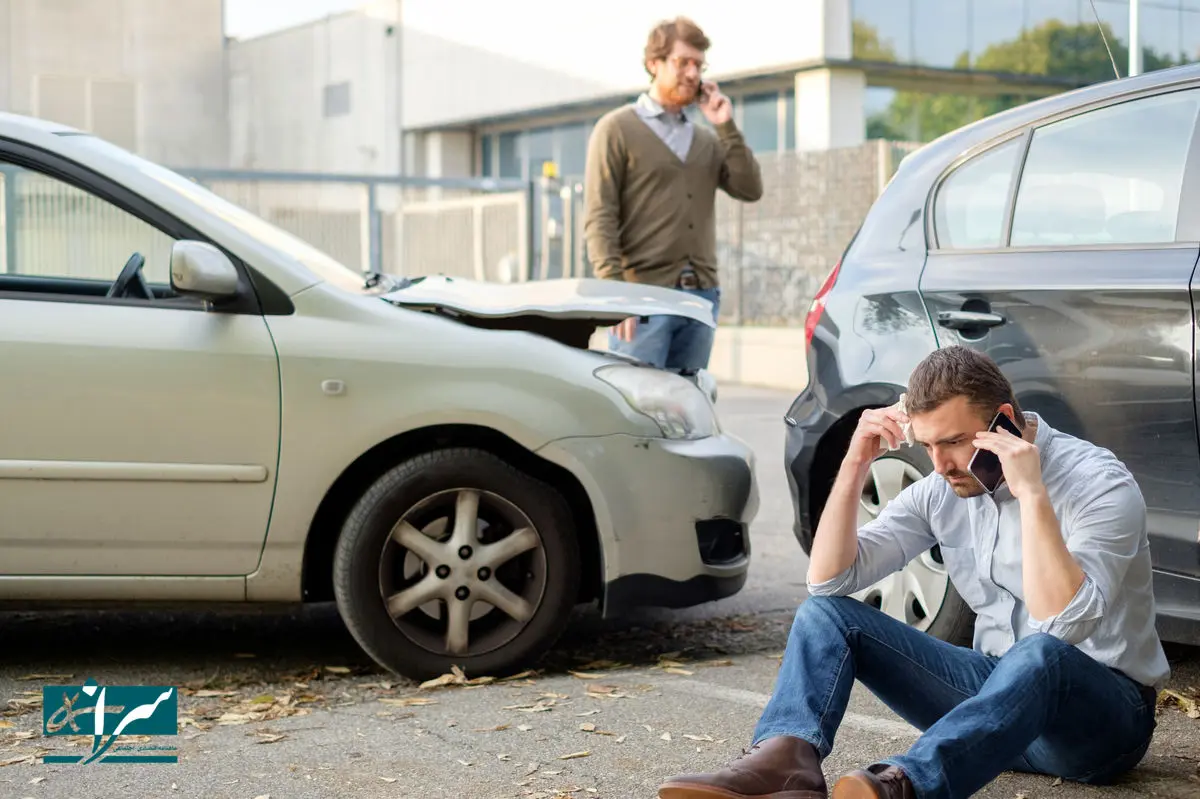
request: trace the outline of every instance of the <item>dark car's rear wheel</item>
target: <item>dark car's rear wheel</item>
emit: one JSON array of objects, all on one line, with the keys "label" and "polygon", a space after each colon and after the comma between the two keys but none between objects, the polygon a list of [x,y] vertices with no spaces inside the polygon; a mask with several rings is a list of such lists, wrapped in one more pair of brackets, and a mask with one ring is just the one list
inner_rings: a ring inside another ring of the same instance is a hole
[{"label": "dark car's rear wheel", "polygon": [[[880,609],[889,615],[937,638],[962,646],[971,646],[974,624],[974,614],[957,592],[950,581],[939,548],[935,547],[911,560],[903,569],[886,577],[852,596]],[[883,508],[905,488],[923,478],[925,473],[914,463],[897,452],[881,456],[872,463],[859,504],[858,524],[861,526],[878,517]]]},{"label": "dark car's rear wheel", "polygon": [[455,665],[471,676],[505,674],[531,665],[560,636],[575,603],[580,577],[580,553],[571,514],[559,493],[485,451],[461,448],[435,451],[407,461],[383,475],[360,499],[345,523],[334,558],[334,588],[338,607],[352,635],[368,654],[385,668],[416,680],[447,674]]}]

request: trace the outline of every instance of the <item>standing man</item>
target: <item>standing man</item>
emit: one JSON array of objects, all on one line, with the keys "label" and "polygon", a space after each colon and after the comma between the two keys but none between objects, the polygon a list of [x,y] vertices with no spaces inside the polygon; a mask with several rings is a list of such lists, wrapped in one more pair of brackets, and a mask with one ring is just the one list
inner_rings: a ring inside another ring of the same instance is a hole
[{"label": "standing man", "polygon": [[[715,322],[719,306],[714,209],[717,188],[742,201],[757,202],[763,191],[760,167],[732,119],[732,104],[712,81],[701,81],[710,41],[697,25],[683,16],[654,26],[643,54],[652,85],[636,102],[608,113],[597,122],[589,144],[585,181],[585,232],[590,259],[597,277],[675,288],[712,301]],[[644,319],[629,318],[611,330],[609,348],[667,369],[696,370],[707,367],[715,330],[697,321],[668,316],[655,316]],[[695,101],[714,129],[694,125],[683,113]]]}]

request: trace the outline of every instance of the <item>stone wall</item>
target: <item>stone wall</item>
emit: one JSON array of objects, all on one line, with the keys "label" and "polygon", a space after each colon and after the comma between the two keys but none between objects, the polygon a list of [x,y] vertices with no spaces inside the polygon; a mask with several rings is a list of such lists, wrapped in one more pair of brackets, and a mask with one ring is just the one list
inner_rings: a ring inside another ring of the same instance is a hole
[{"label": "stone wall", "polygon": [[765,193],[757,203],[742,203],[719,192],[717,203],[717,234],[723,290],[720,313],[721,323],[754,326],[801,326],[815,292],[844,250],[904,154],[914,146],[874,140],[859,146],[825,151],[760,155]]}]

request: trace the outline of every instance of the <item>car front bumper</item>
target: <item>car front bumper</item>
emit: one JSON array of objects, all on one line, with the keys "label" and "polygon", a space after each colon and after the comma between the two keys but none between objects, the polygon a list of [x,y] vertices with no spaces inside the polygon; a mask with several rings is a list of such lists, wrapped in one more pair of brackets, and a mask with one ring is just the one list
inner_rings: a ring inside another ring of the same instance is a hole
[{"label": "car front bumper", "polygon": [[738,438],[724,434],[693,441],[678,441],[622,435],[560,439],[541,449],[539,454],[570,470],[580,480],[591,502],[601,545],[604,615],[611,618],[637,606],[686,607],[736,594],[744,585],[748,572],[750,553],[749,526],[759,508],[754,452]]}]

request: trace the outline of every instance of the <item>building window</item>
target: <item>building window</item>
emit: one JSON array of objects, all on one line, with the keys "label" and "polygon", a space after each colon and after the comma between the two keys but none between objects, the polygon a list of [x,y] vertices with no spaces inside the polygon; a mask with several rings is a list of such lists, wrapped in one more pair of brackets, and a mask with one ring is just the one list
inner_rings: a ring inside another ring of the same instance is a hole
[{"label": "building window", "polygon": [[743,101],[742,120],[743,134],[747,144],[753,151],[758,153],[775,152],[779,149],[779,112],[778,93],[746,96]]},{"label": "building window", "polygon": [[784,148],[787,152],[796,149],[796,117],[795,94],[794,90],[789,90],[785,95]]},{"label": "building window", "polygon": [[499,173],[498,178],[523,178],[522,159],[519,144],[521,132],[513,131],[500,134],[498,139],[499,147],[498,161]]},{"label": "building window", "polygon": [[345,82],[333,84],[328,84],[324,87],[323,100],[323,112],[326,119],[350,114],[350,82]]},{"label": "building window", "polygon": [[493,166],[494,162],[492,150],[495,137],[491,135],[486,135],[481,138],[481,158],[480,175],[483,177],[494,177],[493,172]]}]

